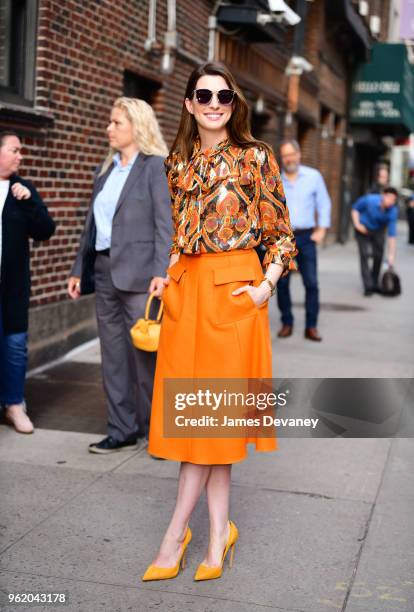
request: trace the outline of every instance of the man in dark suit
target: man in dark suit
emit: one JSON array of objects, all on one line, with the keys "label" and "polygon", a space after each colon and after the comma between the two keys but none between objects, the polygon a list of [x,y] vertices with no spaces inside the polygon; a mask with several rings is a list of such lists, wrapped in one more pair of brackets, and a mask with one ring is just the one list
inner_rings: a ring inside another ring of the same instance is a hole
[{"label": "man in dark suit", "polygon": [[[89,452],[105,453],[134,448],[138,438],[148,434],[156,354],[136,349],[132,345],[130,329],[139,317],[143,317],[148,293],[163,287],[172,235],[170,196],[161,153],[166,149],[151,109],[144,101],[121,97],[115,104],[107,130],[111,153],[96,174],[91,203],[68,288],[69,294],[73,299],[95,290],[98,330],[101,346],[103,379],[108,409],[108,436],[101,441],[90,445]],[[151,142],[154,153],[146,152],[137,140],[137,131],[142,142]],[[145,116],[145,121],[136,121],[140,114]],[[144,129],[152,134],[143,134]]]},{"label": "man in dark suit", "polygon": [[39,241],[50,239],[55,229],[55,224],[40,196],[32,184],[16,175],[22,159],[22,146],[18,135],[13,132],[0,132],[0,268],[1,272],[0,283],[0,324],[0,402],[4,409],[5,419],[20,433],[33,433],[33,425],[26,413],[26,407],[24,399],[24,386],[27,362],[27,338],[30,289],[30,261],[29,238]]}]

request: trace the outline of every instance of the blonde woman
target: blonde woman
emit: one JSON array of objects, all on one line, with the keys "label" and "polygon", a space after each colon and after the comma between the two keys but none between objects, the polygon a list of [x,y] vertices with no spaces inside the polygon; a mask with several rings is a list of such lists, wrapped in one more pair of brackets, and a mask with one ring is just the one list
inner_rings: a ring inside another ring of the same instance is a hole
[{"label": "blonde woman", "polygon": [[137,350],[132,346],[129,330],[138,318],[143,316],[148,293],[161,288],[168,264],[168,253],[172,232],[169,191],[163,163],[167,150],[152,108],[143,100],[121,97],[114,102],[107,131],[110,150],[106,158],[95,174],[91,203],[74,265],[68,283],[68,294],[73,299],[77,299],[83,294],[95,292],[98,329],[101,346],[103,382],[107,400],[108,416],[107,436],[102,440],[89,446],[89,452],[104,454],[134,448],[138,438],[148,435],[149,420],[155,364],[155,354]]}]

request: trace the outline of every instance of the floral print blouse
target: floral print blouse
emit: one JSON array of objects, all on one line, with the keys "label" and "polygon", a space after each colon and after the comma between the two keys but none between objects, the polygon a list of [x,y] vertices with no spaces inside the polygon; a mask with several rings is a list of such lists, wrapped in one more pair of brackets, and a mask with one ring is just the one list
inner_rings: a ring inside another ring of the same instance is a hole
[{"label": "floral print blouse", "polygon": [[266,248],[263,267],[271,263],[281,264],[284,269],[283,276],[296,267],[293,259],[297,253],[278,165],[273,155],[258,146],[243,148],[233,145],[227,139],[212,149],[201,151],[199,138],[188,163],[184,163],[177,153],[171,154],[165,161],[169,186],[172,198],[172,210],[174,233],[170,253],[191,253],[216,252],[237,249],[250,249],[262,243]]}]

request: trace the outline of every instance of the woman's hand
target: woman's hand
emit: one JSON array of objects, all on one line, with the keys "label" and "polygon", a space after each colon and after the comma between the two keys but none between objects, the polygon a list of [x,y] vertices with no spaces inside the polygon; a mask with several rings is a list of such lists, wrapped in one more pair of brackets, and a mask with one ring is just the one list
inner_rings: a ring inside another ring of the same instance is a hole
[{"label": "woman's hand", "polygon": [[262,282],[257,288],[251,285],[246,285],[239,288],[232,292],[232,295],[239,295],[245,292],[247,292],[256,306],[259,307],[263,304],[269,299],[271,294],[271,290],[269,286],[266,282]]},{"label": "woman's hand", "polygon": [[80,289],[80,278],[78,277],[70,277],[68,281],[68,285],[67,289],[69,296],[73,299],[77,299],[81,296]]},{"label": "woman's hand", "polygon": [[166,278],[160,277],[154,277],[151,281],[148,291],[150,294],[154,292],[155,297],[160,298],[161,298],[163,293],[164,287],[168,285],[169,283],[169,279],[168,274]]},{"label": "woman's hand", "polygon": [[19,200],[26,199],[30,199],[31,195],[31,193],[29,189],[20,183],[16,183],[12,185],[11,190],[14,197]]}]

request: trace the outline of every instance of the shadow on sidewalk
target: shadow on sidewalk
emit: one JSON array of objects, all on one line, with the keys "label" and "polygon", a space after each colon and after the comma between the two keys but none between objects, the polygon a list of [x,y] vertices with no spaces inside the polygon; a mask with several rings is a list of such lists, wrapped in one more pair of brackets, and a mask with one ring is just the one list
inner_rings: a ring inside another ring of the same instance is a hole
[{"label": "shadow on sidewalk", "polygon": [[29,414],[34,424],[38,428],[87,433],[106,434],[106,406],[102,383],[100,364],[72,362],[63,362],[43,372],[28,378],[25,387],[25,395]]}]

